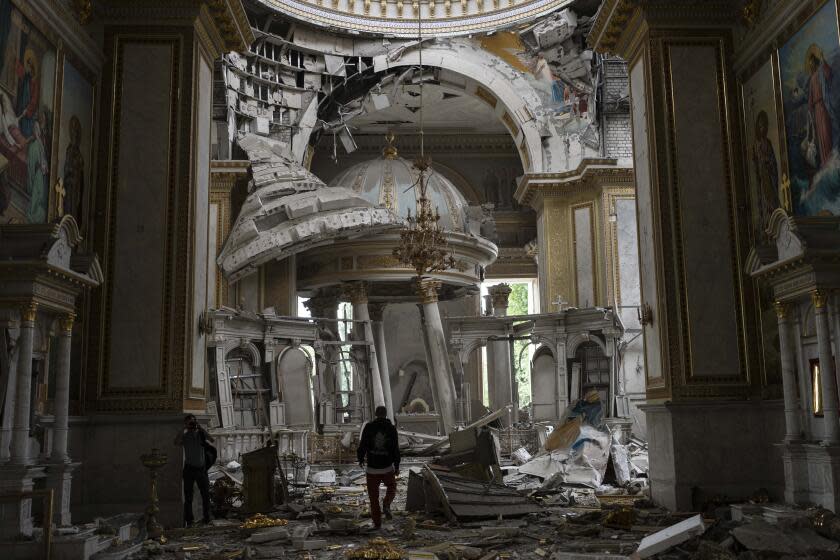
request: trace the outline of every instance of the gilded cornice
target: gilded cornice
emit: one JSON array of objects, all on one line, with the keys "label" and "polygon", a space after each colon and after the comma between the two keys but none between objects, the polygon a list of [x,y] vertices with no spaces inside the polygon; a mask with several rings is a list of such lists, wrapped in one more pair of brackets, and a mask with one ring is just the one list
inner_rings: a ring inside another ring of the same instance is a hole
[{"label": "gilded cornice", "polygon": [[634,181],[633,167],[628,166],[619,166],[616,159],[584,159],[576,169],[559,173],[545,173],[527,174],[523,176],[514,194],[514,198],[522,205],[529,205],[537,211],[540,207],[544,199],[551,197],[559,197],[605,186],[623,186],[632,185]]},{"label": "gilded cornice", "polygon": [[770,56],[779,46],[798,30],[812,14],[824,4],[824,0],[807,0],[799,2],[793,2],[786,0],[765,0],[754,24],[748,27],[742,26],[736,27],[734,35],[735,39],[736,55],[733,62],[734,71],[745,79],[754,73]]},{"label": "gilded cornice", "polygon": [[246,52],[255,39],[241,0],[107,0],[101,3],[101,9],[96,12],[107,24],[119,25],[123,23],[153,25],[160,23],[166,25],[194,25],[197,18],[201,19],[204,9],[212,21],[222,42],[218,47],[225,51]]},{"label": "gilded cornice", "polygon": [[250,161],[246,160],[212,160],[210,163],[211,172],[247,173],[250,167]]},{"label": "gilded cornice", "polygon": [[604,54],[616,54],[628,59],[639,33],[646,28],[731,27],[735,24],[736,4],[726,0],[605,0],[596,15],[595,21],[587,39],[588,45],[598,52]]}]

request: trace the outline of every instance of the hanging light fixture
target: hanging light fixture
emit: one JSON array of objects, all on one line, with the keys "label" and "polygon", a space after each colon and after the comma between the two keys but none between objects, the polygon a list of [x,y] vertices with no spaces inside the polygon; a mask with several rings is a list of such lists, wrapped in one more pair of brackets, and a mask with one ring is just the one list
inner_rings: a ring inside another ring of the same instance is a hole
[{"label": "hanging light fixture", "polygon": [[420,105],[419,109],[420,131],[420,156],[414,161],[413,166],[418,172],[418,179],[414,186],[418,189],[416,216],[412,216],[409,208],[405,226],[400,233],[400,244],[393,250],[393,254],[401,263],[411,266],[420,278],[436,272],[442,272],[455,266],[455,260],[449,248],[445,233],[440,226],[440,215],[437,209],[433,210],[428,194],[428,183],[431,173],[431,158],[424,153],[423,88],[425,78],[422,57],[423,46],[422,33],[422,14],[418,6],[418,33],[420,80]]}]

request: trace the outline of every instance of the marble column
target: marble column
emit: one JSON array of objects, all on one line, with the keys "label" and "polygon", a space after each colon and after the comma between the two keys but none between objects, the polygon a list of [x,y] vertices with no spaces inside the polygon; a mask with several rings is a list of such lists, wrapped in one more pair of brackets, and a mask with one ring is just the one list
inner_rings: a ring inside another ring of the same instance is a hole
[{"label": "marble column", "polygon": [[837,384],[836,379],[832,372],[833,367],[829,320],[825,293],[820,290],[814,290],[811,295],[815,311],[815,317],[818,348],[820,377],[823,400],[824,438],[821,443],[825,445],[835,445],[840,443],[840,428],[837,404]]},{"label": "marble column", "polygon": [[441,407],[439,401],[439,395],[436,384],[436,378],[432,371],[433,358],[430,352],[430,346],[423,303],[417,305],[419,313],[423,343],[424,353],[426,359],[427,371],[432,398],[432,404],[434,411],[440,414]]},{"label": "marble column", "polygon": [[18,312],[13,309],[4,309],[0,321],[0,336],[6,336],[11,345],[6,355],[7,365],[7,374],[4,398],[0,405],[2,405],[2,416],[0,416],[0,453],[0,463],[8,461],[10,456],[11,439],[17,378],[17,369],[19,350],[20,321]]},{"label": "marble column", "polygon": [[60,330],[58,338],[56,373],[56,384],[54,400],[54,431],[51,458],[52,462],[62,462],[68,459],[67,449],[68,433],[69,399],[72,331],[74,316],[71,312],[60,320]]},{"label": "marble column", "polygon": [[449,372],[448,356],[443,326],[438,306],[438,291],[441,285],[440,281],[427,279],[422,279],[417,284],[417,290],[422,302],[429,353],[431,360],[429,372],[435,379],[435,389],[438,395],[439,411],[445,435],[449,433],[454,429],[456,422],[455,414],[456,398],[456,393],[453,379]]},{"label": "marble column", "polygon": [[385,403],[388,413],[388,417],[393,420],[394,419],[393,398],[391,389],[390,376],[387,357],[384,328],[384,312],[386,304],[381,303],[369,305],[369,311],[372,323],[373,332],[379,366],[379,370],[381,378],[381,382]]},{"label": "marble column", "polygon": [[777,316],[780,341],[780,351],[786,431],[785,442],[791,442],[801,440],[801,429],[799,419],[799,409],[797,401],[797,393],[795,369],[795,353],[791,337],[792,331],[788,315],[790,310],[787,305],[777,300],[775,307]]},{"label": "marble column", "polygon": [[71,351],[72,329],[75,315],[71,313],[60,319],[60,329],[57,348],[56,383],[54,402],[54,424],[52,450],[50,457],[50,465],[47,469],[47,487],[54,489],[53,506],[54,522],[59,526],[71,526],[70,502],[72,483],[72,473],[77,464],[71,463],[68,453],[68,433]]},{"label": "marble column", "polygon": [[[490,405],[492,410],[499,410],[514,402],[512,393],[513,385],[510,345],[508,340],[497,340],[490,343],[493,349],[492,354],[492,361],[488,363],[492,368],[489,385]],[[511,291],[510,285],[505,284],[498,284],[488,289],[493,305],[493,315],[497,317],[503,317],[507,316],[508,302]],[[501,422],[508,423],[508,418],[504,417]]]},{"label": "marble column", "polygon": [[368,342],[369,351],[369,367],[373,404],[374,408],[380,406],[385,406],[385,399],[379,369],[378,359],[375,346],[373,332],[370,319],[366,284],[362,282],[357,282],[346,287],[345,291],[353,307],[354,332],[361,325],[362,331],[360,339]]},{"label": "marble column", "polygon": [[37,312],[37,303],[32,302],[21,309],[21,323],[20,330],[15,405],[11,451],[11,462],[18,464],[25,464],[29,462],[28,451],[29,444],[32,368],[33,342],[35,323]]}]

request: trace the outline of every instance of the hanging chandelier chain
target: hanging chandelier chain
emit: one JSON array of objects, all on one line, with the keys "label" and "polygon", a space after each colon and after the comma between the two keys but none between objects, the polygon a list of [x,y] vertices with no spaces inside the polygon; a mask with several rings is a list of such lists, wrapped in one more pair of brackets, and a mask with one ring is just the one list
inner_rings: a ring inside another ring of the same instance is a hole
[{"label": "hanging chandelier chain", "polygon": [[418,8],[418,36],[420,79],[419,131],[420,135],[420,155],[413,165],[418,171],[416,213],[413,217],[409,209],[405,226],[400,233],[400,244],[394,249],[393,254],[399,261],[412,267],[419,278],[438,272],[442,272],[455,267],[455,260],[449,247],[446,233],[440,226],[440,215],[437,209],[433,209],[427,192],[431,171],[431,160],[425,156],[424,145],[424,122],[423,113],[424,103],[423,92],[425,79],[423,61],[422,10]]}]

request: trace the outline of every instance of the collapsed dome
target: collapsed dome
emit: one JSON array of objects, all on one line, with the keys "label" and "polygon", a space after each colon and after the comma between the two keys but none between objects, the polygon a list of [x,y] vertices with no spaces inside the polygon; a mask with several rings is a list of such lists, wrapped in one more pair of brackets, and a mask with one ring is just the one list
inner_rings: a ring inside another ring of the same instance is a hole
[{"label": "collapsed dome", "polygon": [[[373,206],[381,206],[387,208],[402,218],[417,214],[417,207],[419,171],[408,161],[398,156],[393,148],[386,148],[386,154],[374,159],[357,164],[340,173],[330,182],[329,186],[346,188]],[[467,233],[466,214],[468,202],[461,192],[446,178],[431,168],[427,176],[427,195],[433,208],[437,209],[441,217],[439,225],[444,230],[462,233]]]}]

